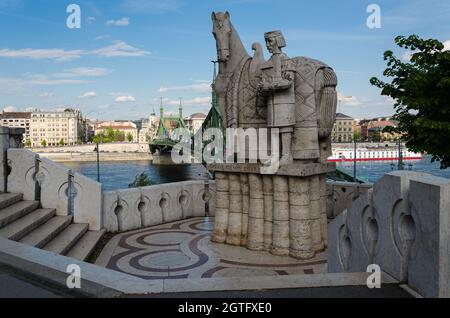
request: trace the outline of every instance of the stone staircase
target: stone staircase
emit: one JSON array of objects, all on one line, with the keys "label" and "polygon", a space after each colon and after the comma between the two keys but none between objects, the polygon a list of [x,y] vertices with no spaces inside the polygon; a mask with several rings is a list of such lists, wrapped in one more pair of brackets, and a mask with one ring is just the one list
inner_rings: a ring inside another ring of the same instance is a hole
[{"label": "stone staircase", "polygon": [[0,237],[12,240],[83,261],[88,258],[103,235],[105,231],[88,231],[88,224],[76,224],[72,223],[72,216],[56,216],[56,209],[46,209],[40,208],[40,201],[24,201],[22,194],[4,193],[0,193]]}]

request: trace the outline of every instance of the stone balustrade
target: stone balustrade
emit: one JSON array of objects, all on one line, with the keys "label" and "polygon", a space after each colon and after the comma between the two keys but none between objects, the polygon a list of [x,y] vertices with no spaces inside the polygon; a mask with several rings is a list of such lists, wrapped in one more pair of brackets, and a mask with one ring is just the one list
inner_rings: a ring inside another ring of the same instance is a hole
[{"label": "stone balustrade", "polygon": [[327,195],[328,199],[327,206],[327,215],[330,219],[334,218],[345,210],[349,208],[354,200],[356,200],[359,196],[364,194],[372,188],[374,184],[368,183],[362,184],[358,183],[344,182],[329,181],[327,184]]},{"label": "stone balustrade", "polygon": [[432,176],[427,174],[408,171],[398,171],[387,174],[370,189],[363,193],[345,210],[329,223],[329,229],[328,272],[366,272],[368,264],[378,264],[382,270],[401,282],[405,283],[424,297],[450,297],[450,180]]},{"label": "stone balustrade", "polygon": [[23,193],[23,200],[39,200],[43,208],[51,208],[55,209],[57,215],[66,215],[73,214],[75,223],[88,223],[90,230],[98,230],[102,229],[101,218],[102,188],[101,184],[86,177],[78,173],[72,173],[72,171],[45,158],[40,158],[38,154],[25,149],[8,148],[7,153],[7,162],[10,172],[7,178],[7,191],[14,193]]},{"label": "stone balustrade", "polygon": [[152,226],[189,218],[205,216],[208,210],[210,216],[214,216],[215,206],[214,207],[215,187],[215,182],[211,181],[205,186],[205,181],[189,181],[157,185],[145,187],[113,191],[104,192],[103,197],[103,221],[104,226],[108,232],[120,232]]}]

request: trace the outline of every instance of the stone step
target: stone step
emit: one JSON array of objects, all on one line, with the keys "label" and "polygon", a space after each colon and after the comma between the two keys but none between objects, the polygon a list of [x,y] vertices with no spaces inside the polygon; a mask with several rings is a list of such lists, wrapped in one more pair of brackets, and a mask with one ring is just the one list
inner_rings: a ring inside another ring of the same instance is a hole
[{"label": "stone step", "polygon": [[72,220],[72,216],[55,216],[48,221],[44,224],[34,230],[20,240],[19,242],[25,244],[40,248],[44,246],[54,238],[70,224]]},{"label": "stone step", "polygon": [[91,254],[94,250],[95,247],[103,236],[106,230],[101,230],[99,231],[88,231],[72,248],[66,255],[66,256],[80,260],[85,261]]},{"label": "stone step", "polygon": [[1,237],[16,241],[19,240],[32,231],[43,224],[54,216],[56,213],[55,209],[38,209],[15,221],[0,229],[0,237]]},{"label": "stone step", "polygon": [[87,232],[89,225],[87,224],[71,224],[60,233],[52,240],[47,244],[45,245],[43,249],[49,251],[59,254],[63,255],[67,253],[82,236]]},{"label": "stone step", "polygon": [[22,200],[23,196],[23,194],[7,193],[0,193],[0,209],[6,208],[7,207],[13,204]]},{"label": "stone step", "polygon": [[11,223],[20,218],[37,209],[39,205],[39,201],[20,201],[7,207],[0,210],[0,228],[1,228]]}]

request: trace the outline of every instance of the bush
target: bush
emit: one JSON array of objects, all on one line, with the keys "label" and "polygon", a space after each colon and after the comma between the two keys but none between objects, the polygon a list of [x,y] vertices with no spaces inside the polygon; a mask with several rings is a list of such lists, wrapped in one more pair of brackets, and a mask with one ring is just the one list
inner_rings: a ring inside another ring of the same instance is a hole
[{"label": "bush", "polygon": [[130,188],[135,188],[148,186],[152,185],[151,181],[146,172],[142,172],[142,173],[136,175],[134,181],[130,184],[127,186]]}]

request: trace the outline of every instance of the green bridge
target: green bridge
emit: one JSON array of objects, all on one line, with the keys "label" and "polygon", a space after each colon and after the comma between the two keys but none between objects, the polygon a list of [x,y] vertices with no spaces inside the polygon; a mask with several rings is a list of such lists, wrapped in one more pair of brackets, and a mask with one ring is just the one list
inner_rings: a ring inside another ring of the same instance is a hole
[{"label": "green bridge", "polygon": [[[160,114],[160,120],[156,136],[150,143],[150,149],[152,153],[159,152],[170,152],[178,142],[171,139],[171,132],[177,128],[186,128],[183,116],[181,99],[180,98],[179,112],[178,116],[164,116],[163,100],[161,97]],[[222,120],[218,100],[215,89],[216,79],[217,75],[216,64],[214,61],[214,69],[212,85],[212,102],[211,108],[206,118],[201,127],[196,134],[191,140],[192,149],[194,152],[194,140],[198,134],[202,134],[203,138],[203,145],[207,144],[211,141],[205,135],[205,131],[210,128],[217,128],[223,130]],[[337,168],[334,172],[332,172],[327,175],[328,179],[338,181],[364,183],[367,181],[358,178],[354,179],[352,175],[346,171]]]}]

